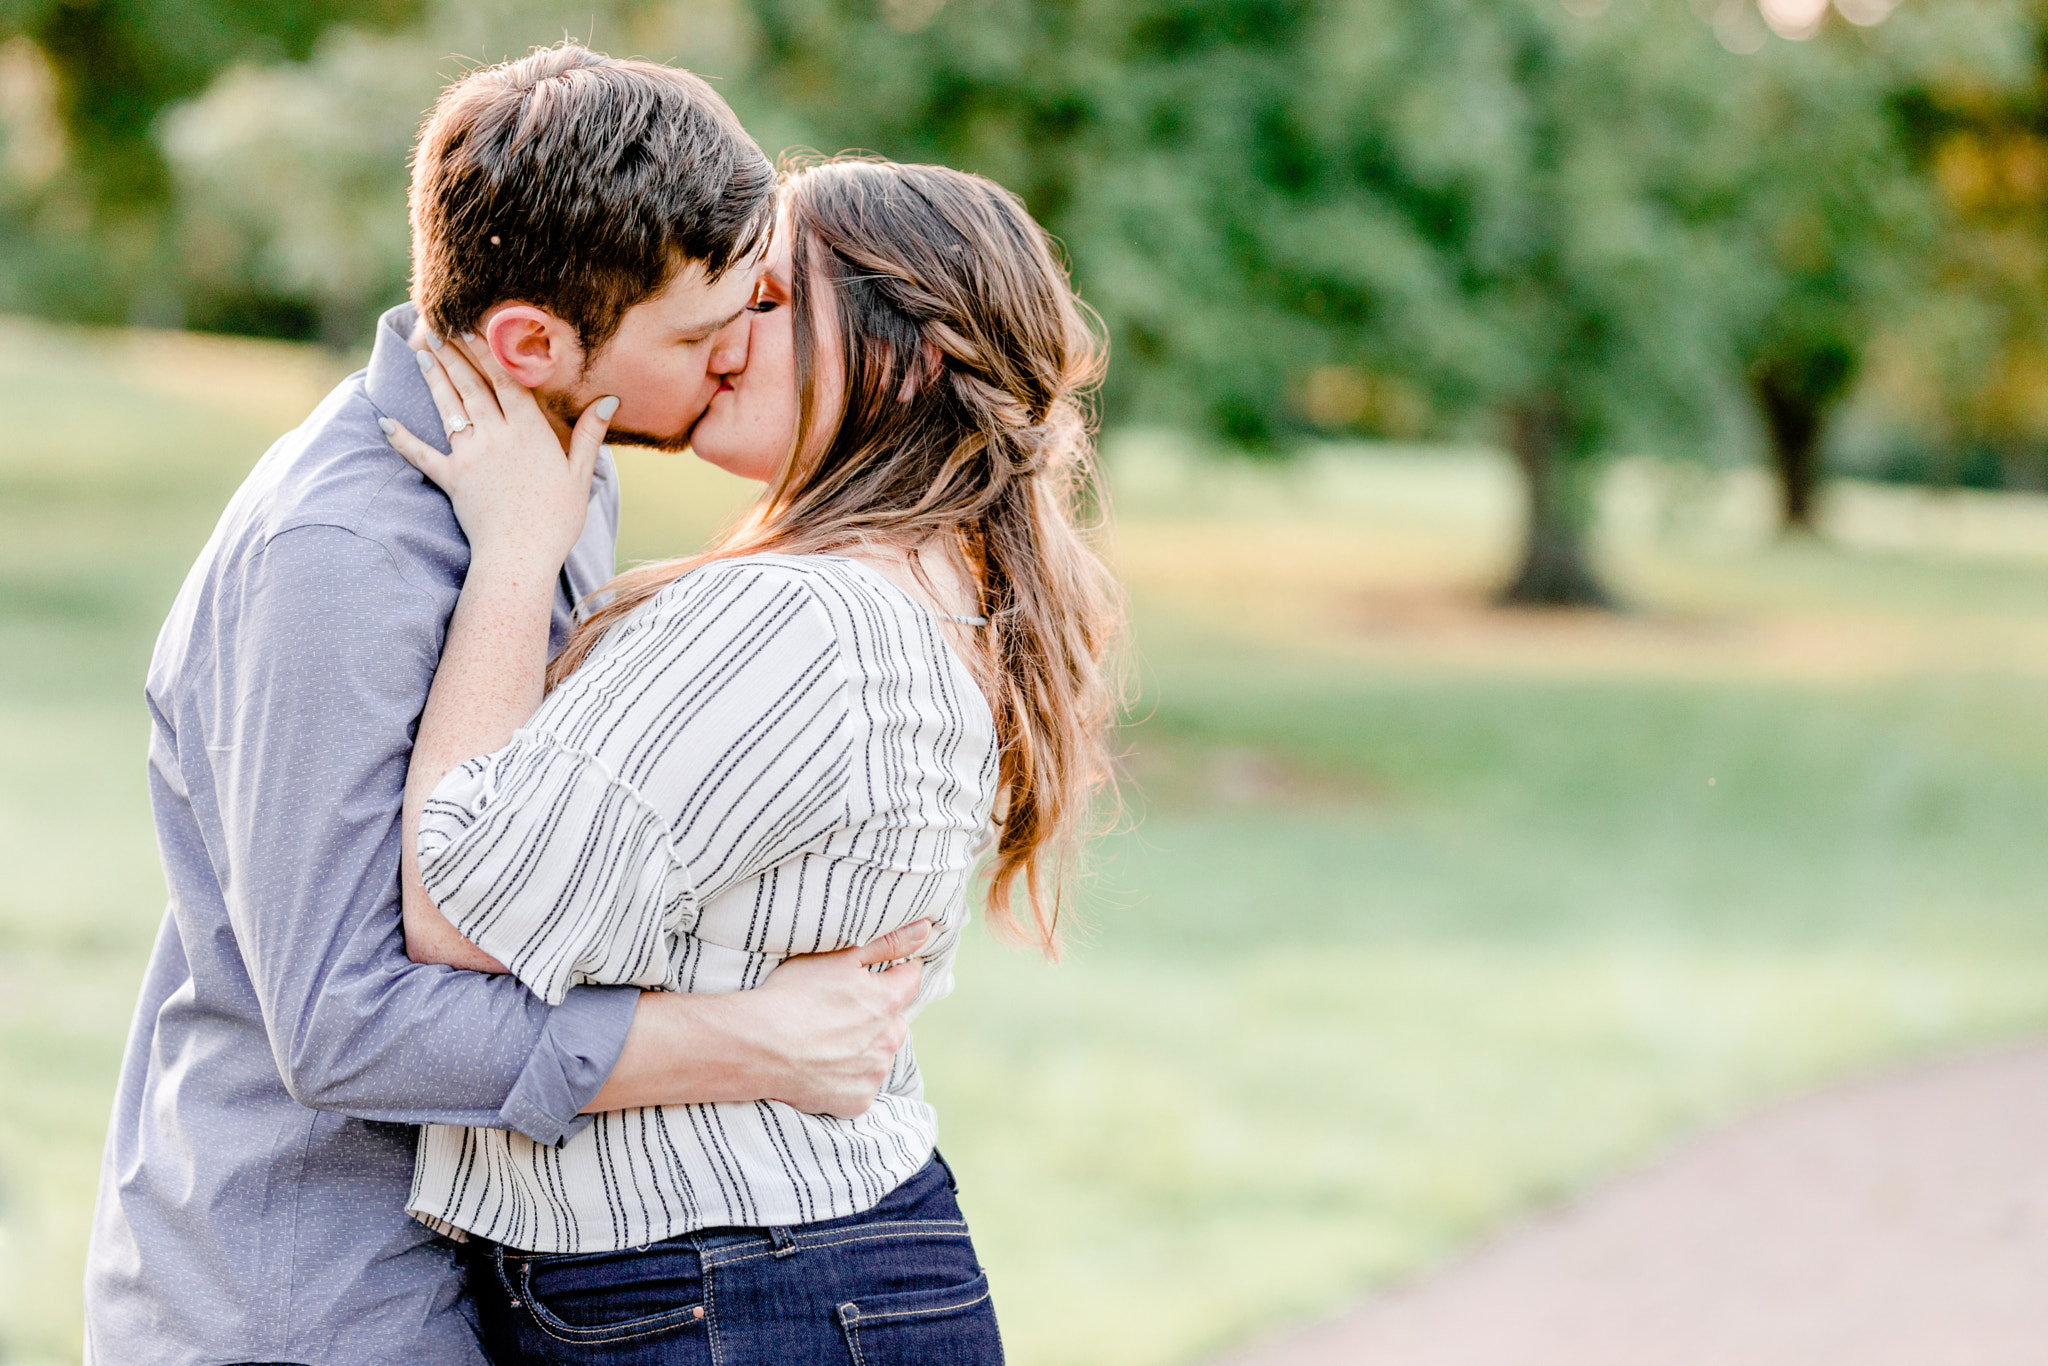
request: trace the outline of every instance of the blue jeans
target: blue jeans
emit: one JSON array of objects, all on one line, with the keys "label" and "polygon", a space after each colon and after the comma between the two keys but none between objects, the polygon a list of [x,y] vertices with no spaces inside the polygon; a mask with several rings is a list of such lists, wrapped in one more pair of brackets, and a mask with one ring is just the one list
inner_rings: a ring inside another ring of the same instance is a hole
[{"label": "blue jeans", "polygon": [[707,1229],[624,1251],[580,1254],[531,1253],[476,1239],[469,1244],[470,1276],[488,1352],[496,1366],[600,1363],[604,1366],[845,1366],[1001,1366],[1002,1350],[987,1281],[958,1208],[950,1170],[937,1158],[864,1214],[792,1227]]}]

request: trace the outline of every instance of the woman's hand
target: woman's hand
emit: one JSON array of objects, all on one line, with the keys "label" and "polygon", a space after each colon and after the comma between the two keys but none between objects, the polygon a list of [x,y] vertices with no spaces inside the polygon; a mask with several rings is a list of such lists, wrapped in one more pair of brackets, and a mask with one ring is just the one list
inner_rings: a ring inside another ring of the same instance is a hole
[{"label": "woman's hand", "polygon": [[477,347],[473,361],[458,346],[444,345],[415,353],[450,437],[451,453],[445,455],[388,417],[379,419],[391,445],[448,495],[477,562],[512,563],[538,570],[551,580],[583,532],[594,468],[609,421],[620,400],[604,396],[586,408],[574,428],[566,459],[556,434],[530,391],[509,376],[485,347]]}]

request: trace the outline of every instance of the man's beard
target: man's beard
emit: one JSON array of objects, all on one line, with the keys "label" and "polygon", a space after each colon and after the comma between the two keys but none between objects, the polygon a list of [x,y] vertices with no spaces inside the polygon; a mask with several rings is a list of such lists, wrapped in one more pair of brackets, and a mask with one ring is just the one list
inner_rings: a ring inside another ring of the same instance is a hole
[{"label": "man's beard", "polygon": [[[664,435],[640,431],[614,424],[607,429],[606,442],[613,444],[646,447],[673,454],[688,450],[695,427],[702,417],[701,412],[688,426],[678,433]],[[581,415],[582,408],[565,394],[544,395],[544,403],[550,413],[573,429]]]}]

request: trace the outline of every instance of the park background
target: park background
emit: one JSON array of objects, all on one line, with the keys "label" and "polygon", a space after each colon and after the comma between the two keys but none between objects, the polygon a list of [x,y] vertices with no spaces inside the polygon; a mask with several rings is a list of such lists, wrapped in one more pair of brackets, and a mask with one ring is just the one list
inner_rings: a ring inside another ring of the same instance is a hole
[{"label": "park background", "polygon": [[[970,943],[956,995],[919,1025],[919,1049],[1019,1363],[1184,1363],[1428,1268],[1503,1225],[1723,1120],[1828,1080],[2048,1028],[2048,294],[2048,6],[2017,0],[792,0],[0,0],[0,992],[0,1362],[77,1362],[80,1268],[116,1065],[163,898],[143,786],[142,670],[161,614],[240,476],[364,353],[372,319],[406,292],[405,154],[423,109],[462,69],[568,36],[711,74],[767,149],[862,147],[978,169],[1014,188],[1061,239],[1114,348],[1102,410],[1116,552],[1135,617],[1124,809],[1094,862],[1063,966]],[[625,562],[701,544],[746,491],[687,458],[623,452]]]}]

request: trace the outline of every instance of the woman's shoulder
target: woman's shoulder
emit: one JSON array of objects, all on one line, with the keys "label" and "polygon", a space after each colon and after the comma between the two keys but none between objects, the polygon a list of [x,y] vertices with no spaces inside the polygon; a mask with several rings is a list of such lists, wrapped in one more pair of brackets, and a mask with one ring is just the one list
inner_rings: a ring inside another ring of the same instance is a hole
[{"label": "woman's shoulder", "polygon": [[558,694],[558,707],[610,707],[625,693],[659,712],[683,692],[701,700],[716,694],[755,693],[757,700],[772,700],[792,679],[842,677],[861,650],[849,639],[848,614],[828,607],[831,595],[814,557],[757,555],[701,563],[669,581],[615,623],[592,648],[584,666],[571,674]]},{"label": "woman's shoulder", "polygon": [[898,629],[921,611],[905,592],[853,558],[841,555],[761,553],[711,561],[684,574],[657,596],[670,609],[714,603],[730,604],[753,598],[764,602],[779,598],[804,601],[841,633],[867,634]]}]

